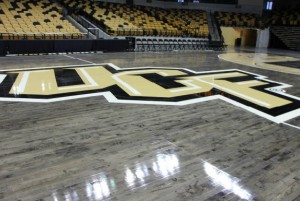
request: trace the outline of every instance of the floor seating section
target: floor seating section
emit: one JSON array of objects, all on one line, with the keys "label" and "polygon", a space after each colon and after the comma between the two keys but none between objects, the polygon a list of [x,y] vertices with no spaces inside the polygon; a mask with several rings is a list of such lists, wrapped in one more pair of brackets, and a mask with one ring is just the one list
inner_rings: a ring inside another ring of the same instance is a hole
[{"label": "floor seating section", "polygon": [[210,41],[206,38],[189,38],[169,37],[138,37],[140,36],[136,37],[135,50],[137,52],[143,52],[154,51],[152,52],[160,51],[158,52],[164,51],[185,50],[213,50],[222,51],[227,48],[225,47],[222,41],[208,42]]},{"label": "floor seating section", "polygon": [[72,39],[79,39],[84,38],[84,34],[80,33],[80,31],[66,19],[62,16],[62,10],[58,5],[54,3],[50,0],[18,0],[14,1],[4,0],[0,0],[0,39],[65,39],[63,38]]},{"label": "floor seating section", "polygon": [[253,28],[257,28],[262,26],[262,23],[259,16],[255,14],[243,13],[225,12],[215,12],[215,15],[220,25],[221,26],[240,27]]},{"label": "floor seating section", "polygon": [[80,0],[76,1],[70,0],[62,0],[62,4],[68,8],[70,12],[82,11],[81,13],[98,24],[102,28],[107,32],[113,35],[123,35],[127,36],[131,35],[138,36],[183,36],[204,37],[208,37],[208,29],[207,16],[205,11],[201,11],[166,9],[138,6],[131,6],[124,4]]}]

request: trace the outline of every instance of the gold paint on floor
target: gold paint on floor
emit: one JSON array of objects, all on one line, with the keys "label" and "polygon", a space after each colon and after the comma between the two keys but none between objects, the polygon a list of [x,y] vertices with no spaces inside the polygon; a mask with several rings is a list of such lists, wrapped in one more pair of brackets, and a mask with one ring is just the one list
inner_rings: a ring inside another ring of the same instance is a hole
[{"label": "gold paint on floor", "polygon": [[300,61],[300,59],[298,58],[286,56],[281,56],[262,53],[226,53],[224,54],[220,54],[219,57],[220,58],[226,61],[248,66],[259,68],[276,71],[281,72],[300,75],[300,69],[288,67],[285,66],[285,67],[277,65],[265,63],[267,62],[271,62],[292,61]]}]

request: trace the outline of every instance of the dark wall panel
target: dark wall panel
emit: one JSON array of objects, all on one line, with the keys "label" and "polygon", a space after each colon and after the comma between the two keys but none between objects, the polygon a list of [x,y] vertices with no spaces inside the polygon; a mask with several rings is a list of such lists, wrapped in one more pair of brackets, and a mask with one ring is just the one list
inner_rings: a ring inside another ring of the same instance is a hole
[{"label": "dark wall panel", "polygon": [[127,40],[118,40],[120,39],[107,40],[101,39],[103,40],[8,40],[6,41],[0,40],[0,56],[5,56],[7,50],[9,54],[27,54],[48,53],[52,53],[75,52],[89,52],[93,51],[114,52],[120,52],[127,51],[135,47],[129,47],[135,44]]},{"label": "dark wall panel", "polygon": [[44,53],[52,53],[54,49],[54,45],[53,40],[10,40],[12,41],[7,41],[8,43],[8,50],[10,54],[25,54]]},{"label": "dark wall panel", "polygon": [[93,47],[95,42],[94,40],[55,40],[54,43],[54,52],[82,52],[93,51]]},{"label": "dark wall panel", "polygon": [[95,48],[96,51],[113,52],[118,52],[127,51],[129,48],[129,41],[127,40],[121,40],[115,39],[113,40],[97,40]]},{"label": "dark wall panel", "polygon": [[5,56],[6,54],[6,49],[7,49],[6,45],[6,41],[0,40],[0,56]]},{"label": "dark wall panel", "polygon": [[276,35],[271,32],[270,33],[270,39],[269,46],[270,48],[281,49],[288,49],[288,48]]}]

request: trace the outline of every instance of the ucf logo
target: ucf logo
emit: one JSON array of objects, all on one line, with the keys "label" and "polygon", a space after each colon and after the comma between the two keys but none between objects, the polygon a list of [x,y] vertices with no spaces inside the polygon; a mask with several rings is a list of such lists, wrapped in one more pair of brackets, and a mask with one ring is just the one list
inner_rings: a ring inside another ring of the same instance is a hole
[{"label": "ucf logo", "polygon": [[203,72],[195,72],[187,69],[175,68],[137,68],[121,69],[111,64],[98,65],[36,69],[26,70],[4,71],[0,72],[0,101],[7,101],[38,102],[52,102],[79,98],[97,96],[104,96],[109,102],[166,105],[184,105],[217,99],[225,101],[273,121],[279,123],[286,121],[300,115],[300,99],[284,93],[282,89],[291,86],[268,80],[262,76],[239,70],[230,70]]}]

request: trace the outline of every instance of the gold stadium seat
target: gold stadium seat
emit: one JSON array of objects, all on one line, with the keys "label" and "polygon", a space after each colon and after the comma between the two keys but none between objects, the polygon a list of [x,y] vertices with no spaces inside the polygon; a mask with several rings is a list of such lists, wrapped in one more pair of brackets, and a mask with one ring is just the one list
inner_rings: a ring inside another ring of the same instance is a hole
[{"label": "gold stadium seat", "polygon": [[41,33],[54,33],[58,32],[57,25],[62,24],[66,27],[70,27],[67,29],[63,29],[60,31],[65,31],[72,30],[72,32],[77,33],[81,35],[80,31],[76,28],[68,21],[63,18],[61,10],[59,6],[55,3],[50,0],[34,0],[12,1],[4,0],[0,2],[0,8],[4,14],[0,15],[0,32],[3,33],[11,33],[9,34],[3,35],[3,39],[40,39],[46,37]]},{"label": "gold stadium seat", "polygon": [[[188,34],[192,34],[190,30],[191,28],[200,30],[201,27],[207,26],[207,14],[205,11],[165,9],[139,6],[131,6],[124,4],[113,3],[94,1],[79,0],[75,2],[71,0],[60,0],[68,7],[74,9],[81,9],[82,11],[96,22],[99,22],[99,26],[110,34],[117,35],[147,35],[151,36],[156,35],[181,36]],[[206,31],[208,36],[208,30],[204,30]]]},{"label": "gold stadium seat", "polygon": [[218,21],[221,26],[225,26],[242,27],[252,28],[255,27],[259,27],[259,23],[260,19],[258,15],[254,14],[244,13],[224,12],[215,12],[215,15]]}]

